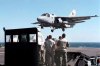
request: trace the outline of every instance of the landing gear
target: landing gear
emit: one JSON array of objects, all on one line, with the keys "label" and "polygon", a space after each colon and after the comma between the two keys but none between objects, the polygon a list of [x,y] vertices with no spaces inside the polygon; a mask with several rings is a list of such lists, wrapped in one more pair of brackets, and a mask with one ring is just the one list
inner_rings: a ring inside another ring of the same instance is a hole
[{"label": "landing gear", "polygon": [[51,32],[55,31],[53,30],[52,28]]},{"label": "landing gear", "polygon": [[52,30],[51,28],[51,32],[52,32],[56,29],[55,28],[54,26]]},{"label": "landing gear", "polygon": [[62,31],[65,31],[64,27],[63,29],[62,27]]},{"label": "landing gear", "polygon": [[41,26],[41,29],[43,29],[43,26]]}]

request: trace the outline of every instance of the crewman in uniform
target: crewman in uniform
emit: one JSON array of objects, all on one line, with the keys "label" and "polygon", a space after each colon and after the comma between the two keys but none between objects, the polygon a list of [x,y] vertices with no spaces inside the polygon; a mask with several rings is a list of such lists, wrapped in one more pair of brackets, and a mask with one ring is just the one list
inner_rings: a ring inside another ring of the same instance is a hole
[{"label": "crewman in uniform", "polygon": [[59,41],[58,39],[55,45],[56,46],[55,50],[55,54],[54,58],[56,65],[57,66],[58,66],[57,63],[58,65],[58,60],[59,56],[58,58],[59,50],[58,52],[59,43],[62,38],[63,37],[59,36]]},{"label": "crewman in uniform", "polygon": [[55,42],[52,40],[52,36],[50,34],[48,37],[48,40],[46,40],[45,45],[46,53],[45,57],[46,61],[45,59],[46,63],[46,66],[53,66],[54,64],[54,51],[55,47],[53,46],[55,46]]},{"label": "crewman in uniform", "polygon": [[64,34],[62,34],[62,37],[57,43],[56,56],[57,56],[56,59],[56,66],[66,66],[66,61],[67,63],[66,59],[67,61],[67,48],[68,44],[67,46],[68,42],[66,38],[65,40],[66,35]]}]

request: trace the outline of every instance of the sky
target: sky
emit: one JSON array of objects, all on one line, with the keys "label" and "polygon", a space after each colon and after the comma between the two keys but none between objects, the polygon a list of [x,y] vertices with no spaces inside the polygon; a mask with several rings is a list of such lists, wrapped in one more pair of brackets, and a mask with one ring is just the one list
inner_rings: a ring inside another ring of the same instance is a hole
[{"label": "sky", "polygon": [[[4,34],[3,27],[5,27],[7,29],[25,28],[34,27],[38,27],[38,25],[34,25],[30,23],[38,22],[37,21],[37,17],[44,13],[49,13],[54,14],[60,16],[65,16],[67,17],[73,9],[75,9],[77,13],[76,15],[79,16],[89,16],[96,15],[100,16],[100,0],[0,0],[0,42],[4,42]],[[64,33],[66,34],[66,39],[70,42],[100,42],[100,17],[96,17],[89,20],[85,20],[87,21],[83,23],[80,23],[76,24],[73,28],[66,28],[65,32],[64,32],[60,29],[55,30],[53,33],[52,33],[50,28],[45,28],[41,30],[41,31],[45,39],[47,35],[51,35],[54,37],[52,38],[57,38],[58,40],[58,37]]]}]

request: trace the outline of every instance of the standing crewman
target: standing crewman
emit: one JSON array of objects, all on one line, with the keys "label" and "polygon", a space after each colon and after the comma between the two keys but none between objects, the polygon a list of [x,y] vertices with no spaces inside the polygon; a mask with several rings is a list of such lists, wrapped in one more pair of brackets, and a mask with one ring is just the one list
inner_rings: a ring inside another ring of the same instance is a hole
[{"label": "standing crewman", "polygon": [[59,56],[59,42],[60,42],[62,38],[63,37],[59,36],[59,41],[58,39],[55,45],[56,46],[55,50],[55,54],[54,58],[56,65],[57,66],[58,66],[59,62],[58,59],[59,61],[58,57],[59,58],[58,54]]},{"label": "standing crewman", "polygon": [[45,59],[46,63],[46,66],[53,66],[54,64],[54,55],[55,43],[52,39],[52,36],[50,34],[48,37],[48,40],[46,40],[45,45],[46,53],[45,57],[46,61]]},{"label": "standing crewman", "polygon": [[57,45],[56,54],[57,52],[56,56],[57,54],[56,60],[57,58],[56,62],[56,66],[66,66],[66,61],[67,63],[66,59],[67,61],[67,50],[68,42],[66,38],[65,39],[66,35],[64,34],[63,33],[61,38],[57,43]]},{"label": "standing crewman", "polygon": [[37,28],[38,32],[38,51],[39,55],[38,60],[39,60],[39,64],[43,64],[45,62],[45,58],[44,55],[45,55],[44,52],[45,54],[44,47],[44,38],[41,32],[41,29],[39,28]]}]

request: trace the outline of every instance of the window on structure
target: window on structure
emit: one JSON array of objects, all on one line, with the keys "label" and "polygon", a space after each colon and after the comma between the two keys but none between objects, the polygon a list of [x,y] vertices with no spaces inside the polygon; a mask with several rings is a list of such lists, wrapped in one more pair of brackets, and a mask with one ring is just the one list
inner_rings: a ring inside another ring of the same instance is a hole
[{"label": "window on structure", "polygon": [[29,38],[30,40],[28,41],[32,42],[36,42],[36,34],[29,34]]},{"label": "window on structure", "polygon": [[19,38],[18,37],[20,36],[17,35],[13,35],[13,42],[19,42]]},{"label": "window on structure", "polygon": [[11,35],[6,35],[6,42],[11,42]]},{"label": "window on structure", "polygon": [[21,35],[21,42],[27,42],[27,35],[23,34],[25,35]]}]

